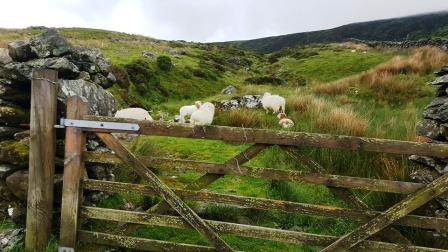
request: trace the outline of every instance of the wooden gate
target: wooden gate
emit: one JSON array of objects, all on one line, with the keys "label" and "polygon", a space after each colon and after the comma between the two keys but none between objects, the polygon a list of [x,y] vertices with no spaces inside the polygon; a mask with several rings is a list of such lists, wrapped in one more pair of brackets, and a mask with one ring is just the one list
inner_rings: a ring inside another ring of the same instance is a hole
[{"label": "wooden gate", "polygon": [[[413,215],[409,213],[448,190],[448,174],[440,177],[428,185],[417,183],[326,174],[320,165],[308,157],[295,153],[295,157],[299,159],[313,171],[311,172],[248,167],[243,164],[271,145],[279,145],[286,151],[292,152],[296,146],[388,153],[406,155],[412,154],[444,158],[448,157],[448,145],[321,134],[214,126],[201,127],[192,125],[128,120],[87,115],[87,104],[79,97],[72,97],[68,99],[67,118],[100,123],[98,127],[76,126],[66,125],[66,146],[61,220],[60,251],[75,249],[77,241],[96,243],[152,251],[234,251],[219,235],[224,233],[294,244],[306,244],[322,247],[322,251],[345,251],[350,249],[354,251],[446,251],[441,249],[415,246],[393,227],[402,226],[426,229],[444,230],[448,229],[448,219]],[[361,223],[356,229],[341,237],[322,235],[202,219],[182,200],[189,200],[231,205],[262,210],[275,210],[288,213],[296,213],[334,218],[346,218]],[[250,143],[254,144],[236,156],[221,164],[134,155],[110,133],[115,132],[129,132],[104,126],[107,122],[122,123],[131,123],[139,126],[138,134],[147,135],[207,139]],[[215,181],[228,174],[273,180],[308,183],[327,186],[334,195],[347,203],[350,208],[308,204],[261,198],[247,197],[209,192],[202,190]],[[201,234],[210,242],[210,246],[202,246],[147,239],[81,230],[79,226],[79,218],[93,219],[189,229],[194,229]],[[147,195],[158,195],[162,200],[151,212],[138,212],[82,206],[82,190],[93,190],[115,192],[135,192]],[[135,184],[83,179],[85,162],[117,164],[124,163],[134,170],[137,174],[147,181],[148,185]],[[358,189],[381,192],[407,194],[407,197],[383,212],[371,210],[349,190]],[[182,189],[169,188],[148,168],[166,170],[177,168],[204,173],[198,180]],[[114,153],[103,154],[84,151],[86,132],[94,132]],[[171,208],[180,216],[167,215],[167,210]],[[374,235],[380,237],[381,241],[368,239]]]}]

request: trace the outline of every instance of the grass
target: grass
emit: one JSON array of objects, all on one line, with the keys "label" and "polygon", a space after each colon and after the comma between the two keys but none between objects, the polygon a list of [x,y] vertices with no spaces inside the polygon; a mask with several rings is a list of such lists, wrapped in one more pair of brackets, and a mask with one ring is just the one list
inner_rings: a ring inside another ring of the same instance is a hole
[{"label": "grass", "polygon": [[[422,109],[433,99],[433,88],[424,84],[433,77],[431,71],[448,62],[445,54],[433,48],[424,48],[412,51],[401,51],[369,49],[362,45],[349,44],[316,45],[303,48],[293,48],[273,57],[260,55],[203,44],[163,41],[128,34],[80,28],[69,28],[61,31],[73,44],[100,48],[104,55],[111,59],[113,64],[122,67],[142,58],[142,51],[150,51],[157,56],[169,55],[175,67],[169,71],[159,71],[156,66],[156,59],[145,59],[169,95],[162,95],[151,89],[147,92],[141,92],[135,88],[115,86],[109,89],[115,96],[120,107],[128,106],[130,100],[138,100],[143,107],[152,108],[155,120],[158,112],[167,112],[172,119],[182,105],[192,104],[195,100],[216,101],[242,95],[269,92],[284,96],[287,101],[286,113],[295,123],[293,131],[338,134],[406,140],[416,140],[415,125],[421,118]],[[328,173],[364,177],[407,181],[410,174],[417,166],[409,162],[406,156],[397,156],[327,149],[297,148],[299,152],[319,162]],[[205,206],[190,202],[192,207],[203,208],[201,213],[205,218],[322,234],[343,235],[357,226],[352,221],[267,211],[243,210],[228,206],[209,205]],[[342,201],[336,200],[326,187],[300,183],[279,182],[245,177],[225,176],[209,186],[207,191],[254,197],[260,197],[323,205],[346,206]],[[206,140],[148,136],[142,136],[130,143],[128,148],[140,155],[157,156],[222,163],[250,146],[243,141],[236,143]],[[276,115],[265,113],[262,109],[256,110],[241,109],[232,111],[216,111],[214,124],[250,128],[280,129]],[[303,164],[276,146],[271,146],[245,165],[255,167],[271,167],[276,169],[309,170]],[[196,244],[208,244],[197,233],[187,230],[141,226],[129,235]],[[291,245],[229,235],[222,236],[234,248],[247,251],[317,251],[313,247]],[[138,206],[155,204],[158,200],[131,193],[114,194],[98,204],[102,207],[121,209],[126,201]],[[399,200],[402,196],[353,190],[372,209],[384,209]],[[157,172],[170,187],[181,188],[199,178],[203,174],[183,171]],[[38,29],[0,30],[0,46],[6,46],[8,41],[27,38],[42,31]],[[92,220],[84,224],[87,229],[109,232],[117,232],[117,223]],[[142,182],[129,168],[119,166],[115,171],[117,181],[128,182]],[[261,76],[275,77],[283,81],[281,85],[248,85],[243,80]],[[231,83],[239,92],[231,95],[221,95],[220,90]],[[248,64],[239,66],[228,63],[229,57],[239,57]],[[87,246],[84,251],[105,251],[106,247]],[[3,220],[0,227],[8,227],[11,223]],[[172,55],[168,52],[174,48],[179,55]]]}]

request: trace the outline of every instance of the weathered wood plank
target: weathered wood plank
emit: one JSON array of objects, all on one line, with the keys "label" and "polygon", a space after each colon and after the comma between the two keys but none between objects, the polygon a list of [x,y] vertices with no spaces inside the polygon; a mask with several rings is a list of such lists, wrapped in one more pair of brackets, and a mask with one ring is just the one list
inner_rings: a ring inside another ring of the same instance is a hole
[{"label": "weathered wood plank", "polygon": [[[218,232],[231,234],[239,236],[256,238],[260,239],[283,242],[297,245],[304,244],[315,246],[325,246],[335,241],[338,237],[334,236],[313,234],[300,232],[246,225],[209,220],[205,220],[210,226]],[[191,228],[189,224],[185,222],[182,218],[173,216],[152,214],[137,212],[110,209],[90,207],[83,207],[80,214],[85,218],[113,221],[121,221],[138,224],[170,227],[187,229]],[[398,251],[402,249],[405,251],[442,251],[444,250],[412,246],[406,246],[389,243],[370,241],[365,241],[356,246],[354,251]]]},{"label": "weathered wood plank", "polygon": [[[329,190],[335,197],[340,199],[352,208],[364,210],[368,210],[370,208],[352,192],[346,188],[342,188],[330,186],[326,186]],[[303,155],[297,151],[296,147],[290,146],[282,146],[282,148],[287,153],[294,158],[299,160],[314,172],[322,174],[326,171],[319,163],[312,159],[308,157]],[[377,235],[383,240],[394,243],[398,242],[404,244],[412,245],[411,241],[410,241],[397,230],[393,226],[385,229]]]},{"label": "weathered wood plank", "polygon": [[[376,179],[352,177],[339,175],[332,175],[316,173],[311,173],[303,171],[281,170],[269,168],[263,168],[259,167],[255,168],[244,166],[240,166],[232,164],[225,164],[209,163],[187,160],[182,160],[163,158],[155,158],[144,156],[140,156],[137,158],[146,165],[151,168],[169,170],[190,170],[200,172],[219,174],[246,176],[271,180],[279,180],[295,182],[299,181],[307,183],[338,187],[396,193],[411,193],[423,187],[424,184],[409,182],[395,181]],[[84,152],[85,161],[100,163],[110,163],[114,164],[123,163],[115,155],[106,153],[100,153]]]},{"label": "weathered wood plank", "polygon": [[[151,135],[181,137],[217,140],[222,140],[236,142],[286,145],[323,148],[340,149],[360,151],[367,151],[408,155],[412,154],[445,158],[448,156],[448,144],[442,144],[426,143],[370,138],[311,133],[245,128],[218,126],[196,126],[188,124],[171,123],[156,121],[152,122],[144,121],[138,121],[126,119],[119,119],[110,117],[90,116],[86,116],[85,119],[99,121],[136,122],[140,125],[140,134]],[[102,132],[108,132],[104,129],[96,129],[92,128],[84,130]]]},{"label": "weathered wood plank", "polygon": [[[82,154],[85,147],[86,136],[80,128],[66,127],[65,148],[65,153],[62,196],[61,215],[60,242],[60,246],[75,248],[77,239],[76,238],[78,226],[78,211],[82,194],[80,186],[80,181],[84,173],[84,164]],[[89,112],[88,103],[86,99],[78,96],[72,96],[67,99],[67,118],[72,119],[79,119]]]},{"label": "weathered wood plank", "polygon": [[336,241],[321,251],[324,252],[346,251],[347,250],[398,220],[402,218],[414,210],[448,190],[448,174],[445,174],[423,188],[414,193],[409,195],[408,197],[377,216],[368,222],[362,225],[353,231],[341,237]]},{"label": "weathered wood plank", "polygon": [[29,171],[26,229],[25,247],[27,251],[31,251],[42,250],[46,247],[50,237],[52,221],[53,207],[53,185],[55,165],[54,159],[55,153],[55,131],[54,126],[56,122],[57,104],[56,100],[57,96],[57,86],[51,82],[57,82],[58,76],[57,71],[45,69],[38,69],[33,71],[32,75],[31,96],[30,129]]},{"label": "weathered wood plank", "polygon": [[212,243],[213,243],[217,250],[222,251],[233,251],[212,229],[187,205],[166,185],[131,152],[125,147],[113,136],[107,133],[97,133],[100,139],[126,163],[132,167],[139,175],[148,181],[152,189],[164,200],[181,216],[193,227]]},{"label": "weathered wood plank", "polygon": [[[316,215],[328,217],[336,217],[347,218],[358,221],[368,221],[382,212],[375,211],[369,211],[318,205],[300,203],[276,200],[260,198],[238,196],[218,193],[192,191],[181,189],[172,189],[178,196],[185,199],[208,202],[219,204],[226,204],[257,209],[264,210],[276,210],[289,213],[297,213],[311,215]],[[151,196],[156,195],[150,186],[144,185],[105,181],[93,180],[83,180],[83,189],[92,190],[129,193],[127,192],[133,192]],[[428,229],[445,229],[448,225],[448,219],[422,216],[408,215],[397,221],[394,225],[417,227]]]},{"label": "weathered wood plank", "polygon": [[121,247],[145,251],[168,252],[168,251],[177,252],[207,252],[216,251],[213,247],[209,247],[197,245],[178,243],[156,240],[140,238],[115,235],[111,234],[80,230],[78,233],[79,237],[82,242]]},{"label": "weathered wood plank", "polygon": [[[260,144],[254,144],[234,157],[226,161],[224,165],[234,165],[238,166],[245,163],[262,151],[268,147],[268,145]],[[184,189],[197,191],[205,188],[217,180],[224,176],[224,174],[206,173],[195,181],[185,187]],[[149,210],[154,213],[164,213],[169,210],[169,206],[164,202],[159,203]]]}]

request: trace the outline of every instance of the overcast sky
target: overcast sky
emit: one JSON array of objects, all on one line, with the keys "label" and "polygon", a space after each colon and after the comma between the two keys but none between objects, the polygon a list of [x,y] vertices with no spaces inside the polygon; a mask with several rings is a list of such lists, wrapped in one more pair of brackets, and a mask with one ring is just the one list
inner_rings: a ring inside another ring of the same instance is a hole
[{"label": "overcast sky", "polygon": [[292,0],[1,0],[0,28],[21,28],[31,26],[70,27],[83,27],[98,28],[140,34],[161,39],[173,39],[205,42],[247,39],[307,31],[326,29],[354,22],[367,21],[444,10],[448,10],[448,0]]}]

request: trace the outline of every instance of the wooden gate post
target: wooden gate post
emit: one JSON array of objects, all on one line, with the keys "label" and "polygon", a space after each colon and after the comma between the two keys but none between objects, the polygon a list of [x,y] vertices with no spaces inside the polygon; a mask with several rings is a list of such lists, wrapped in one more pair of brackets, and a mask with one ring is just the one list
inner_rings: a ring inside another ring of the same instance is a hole
[{"label": "wooden gate post", "polygon": [[29,168],[29,174],[27,204],[26,230],[25,247],[27,251],[37,251],[45,249],[49,240],[51,229],[53,206],[53,197],[54,175],[55,165],[54,161],[55,155],[55,130],[57,107],[57,86],[58,72],[53,70],[43,69],[38,69],[33,71],[32,75],[31,92],[30,133]]},{"label": "wooden gate post", "polygon": [[[82,196],[80,189],[80,181],[84,173],[84,163],[82,157],[86,141],[86,136],[80,128],[68,127],[66,129],[65,146],[65,153],[62,197],[61,216],[60,239],[60,247],[72,248],[76,247],[78,223],[78,212],[80,203],[80,199]],[[68,119],[80,119],[89,112],[88,102],[85,98],[78,96],[72,96],[67,99],[67,111],[66,115]]]}]

